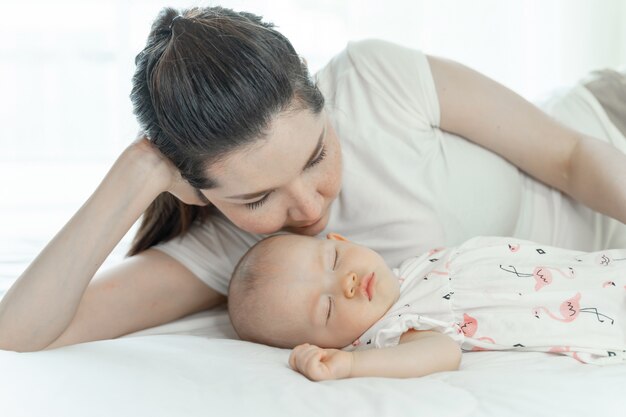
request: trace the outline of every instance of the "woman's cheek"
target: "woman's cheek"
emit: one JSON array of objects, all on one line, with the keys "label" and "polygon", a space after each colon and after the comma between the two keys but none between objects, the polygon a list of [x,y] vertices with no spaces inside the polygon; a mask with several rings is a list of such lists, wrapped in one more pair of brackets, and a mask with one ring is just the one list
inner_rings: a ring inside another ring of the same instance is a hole
[{"label": "woman's cheek", "polygon": [[269,234],[279,231],[284,225],[285,220],[284,211],[282,211],[278,201],[273,201],[271,199],[260,207],[253,209],[248,208],[245,204],[225,203],[220,202],[214,203],[215,207],[238,228],[250,233],[257,234]]},{"label": "woman's cheek", "polygon": [[[231,219],[238,227],[251,233],[258,234],[270,234],[279,231],[284,225],[284,220],[281,220],[280,216],[268,209],[266,213],[257,213],[253,212],[242,215],[239,222],[234,221]],[[262,208],[256,210],[263,210]]]},{"label": "woman's cheek", "polygon": [[340,190],[342,181],[342,166],[341,149],[337,141],[330,159],[329,167],[325,175],[326,177],[324,178],[326,194],[333,198],[337,196]]}]

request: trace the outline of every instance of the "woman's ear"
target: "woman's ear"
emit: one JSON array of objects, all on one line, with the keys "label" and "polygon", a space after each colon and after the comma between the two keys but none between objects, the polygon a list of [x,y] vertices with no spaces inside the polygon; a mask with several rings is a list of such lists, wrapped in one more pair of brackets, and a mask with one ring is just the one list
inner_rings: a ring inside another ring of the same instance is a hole
[{"label": "woman's ear", "polygon": [[347,239],[343,236],[337,233],[328,233],[326,237],[328,238],[326,239],[332,240],[343,241],[348,242],[348,239]]}]

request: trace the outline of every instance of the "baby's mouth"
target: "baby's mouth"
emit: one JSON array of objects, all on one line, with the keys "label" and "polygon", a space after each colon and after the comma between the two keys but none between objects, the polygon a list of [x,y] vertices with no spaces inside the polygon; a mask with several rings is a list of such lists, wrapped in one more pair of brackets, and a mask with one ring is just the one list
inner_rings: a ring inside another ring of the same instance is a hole
[{"label": "baby's mouth", "polygon": [[375,278],[375,273],[371,272],[362,278],[359,289],[360,289],[361,293],[367,297],[370,302],[373,298],[374,292]]}]

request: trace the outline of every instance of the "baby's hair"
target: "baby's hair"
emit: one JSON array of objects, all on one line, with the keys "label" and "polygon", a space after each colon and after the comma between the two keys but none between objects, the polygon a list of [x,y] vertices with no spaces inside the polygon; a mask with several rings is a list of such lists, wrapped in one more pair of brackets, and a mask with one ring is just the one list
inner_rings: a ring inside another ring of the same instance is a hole
[{"label": "baby's hair", "polygon": [[244,254],[235,267],[231,277],[228,292],[228,310],[231,322],[235,331],[242,340],[283,347],[283,343],[274,339],[267,332],[263,331],[265,314],[267,307],[265,300],[261,299],[255,292],[263,287],[270,279],[271,264],[266,261],[273,245],[271,243],[284,235],[274,235],[258,242],[254,245]]}]

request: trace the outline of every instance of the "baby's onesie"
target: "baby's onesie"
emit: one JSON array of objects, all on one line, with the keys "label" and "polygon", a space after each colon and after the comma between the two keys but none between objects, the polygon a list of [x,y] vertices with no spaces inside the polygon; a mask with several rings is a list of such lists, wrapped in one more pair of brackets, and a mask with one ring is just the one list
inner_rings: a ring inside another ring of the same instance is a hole
[{"label": "baby's onesie", "polygon": [[401,335],[409,329],[439,331],[452,337],[467,351],[490,350],[513,350],[551,352],[569,355],[582,362],[601,364],[626,361],[626,250],[608,250],[590,253],[562,249],[511,238],[491,237],[478,237],[470,240],[455,248],[433,250],[421,256],[407,259],[394,271],[401,283],[399,299],[386,314],[346,350],[392,346],[398,343]]}]

